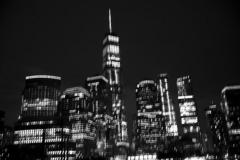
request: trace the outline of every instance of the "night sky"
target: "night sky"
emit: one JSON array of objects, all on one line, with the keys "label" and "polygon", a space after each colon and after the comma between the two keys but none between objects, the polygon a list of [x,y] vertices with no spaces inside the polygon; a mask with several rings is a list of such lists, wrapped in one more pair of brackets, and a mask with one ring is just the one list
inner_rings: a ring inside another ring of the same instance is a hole
[{"label": "night sky", "polygon": [[169,76],[171,94],[176,105],[177,103],[176,77],[187,75],[191,75],[197,104],[200,111],[201,125],[205,131],[205,123],[203,111],[212,101],[219,104],[221,89],[228,84],[240,84],[239,43],[239,18],[238,14],[239,6],[231,1],[211,1],[207,0],[197,1],[158,1],[158,3],[135,1],[127,2],[121,1],[66,1],[60,0],[52,1],[18,0],[1,2],[0,23],[0,38],[1,42],[0,59],[0,109],[6,111],[5,123],[11,126],[15,122],[20,111],[21,101],[21,93],[24,87],[25,76],[33,74],[50,74],[62,77],[62,90],[68,87],[83,85],[86,77],[102,73],[102,41],[108,29],[108,7],[112,10],[112,21],[113,31],[120,35],[120,46],[122,61],[122,71],[125,101],[127,110],[128,122],[130,122],[131,115],[135,113],[135,88],[138,81],[148,78],[155,79],[157,74],[167,72]]}]

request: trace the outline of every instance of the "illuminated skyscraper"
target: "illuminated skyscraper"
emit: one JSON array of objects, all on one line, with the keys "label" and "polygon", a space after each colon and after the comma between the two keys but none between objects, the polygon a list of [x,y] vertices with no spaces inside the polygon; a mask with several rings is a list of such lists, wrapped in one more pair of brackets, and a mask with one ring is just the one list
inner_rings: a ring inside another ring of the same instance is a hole
[{"label": "illuminated skyscraper", "polygon": [[136,140],[137,144],[136,146],[137,150],[137,154],[148,153],[155,153],[159,151],[163,150],[165,133],[165,123],[160,103],[157,102],[157,87],[156,83],[152,80],[145,80],[138,83],[136,89],[136,94],[137,116],[137,127]]},{"label": "illuminated skyscraper", "polygon": [[226,153],[227,145],[227,135],[228,137],[227,131],[226,122],[224,114],[220,106],[214,105],[210,105],[205,111],[207,117],[211,132],[212,132],[213,149],[216,153],[220,153],[222,154]]},{"label": "illuminated skyscraper", "polygon": [[93,119],[93,111],[89,102],[90,93],[84,88],[82,87],[72,87],[74,88],[69,88],[65,90],[61,96],[60,104],[64,109],[61,110],[67,111],[66,118],[67,118],[70,130],[70,136],[68,142],[73,142],[75,145],[76,154],[76,158],[87,158],[91,156],[94,152],[96,144],[95,141],[96,136],[96,132],[95,123]]},{"label": "illuminated skyscraper", "polygon": [[113,152],[113,147],[114,141],[113,137],[114,131],[114,126],[112,114],[112,105],[109,85],[107,79],[103,76],[102,75],[98,76],[88,77],[86,81],[86,87],[88,90],[90,94],[90,106],[92,107],[93,111],[93,118],[95,122],[96,126],[96,137],[97,149],[98,154],[102,156],[111,157]]},{"label": "illuminated skyscraper", "polygon": [[[61,78],[56,76],[42,75],[35,75],[33,76],[27,76],[26,79],[25,87],[22,94],[22,101],[21,112],[19,116],[18,121],[15,127],[14,136],[15,134],[14,144],[20,146],[34,146],[40,148],[39,152],[41,152],[42,157],[40,158],[47,157],[50,159],[59,159],[64,156],[61,151],[64,150],[60,144],[65,141],[65,137],[63,137],[61,133],[68,134],[70,129],[60,127],[57,123],[57,111],[58,101],[60,94],[60,90]],[[65,152],[67,156],[71,159],[74,155],[73,151],[69,149],[68,152]]]},{"label": "illuminated skyscraper", "polygon": [[116,140],[116,146],[118,147],[123,146],[127,147],[129,146],[128,142],[127,129],[127,125],[124,105],[122,97],[121,76],[120,52],[119,45],[119,36],[113,33],[112,29],[111,18],[111,13],[109,9],[109,31],[103,41],[103,74],[107,79],[110,86],[110,91],[112,102],[112,112],[113,120],[115,124],[115,135],[114,139]]},{"label": "illuminated skyscraper", "polygon": [[163,114],[165,118],[166,128],[166,135],[169,136],[177,136],[178,134],[178,128],[177,128],[175,112],[174,107],[172,101],[170,97],[169,90],[168,82],[168,78],[166,73],[162,74],[160,74],[157,78],[156,82],[157,86],[157,100],[161,105]]},{"label": "illuminated skyscraper", "polygon": [[240,85],[235,85],[233,86],[226,86],[222,91],[222,105],[224,110],[225,116],[225,118],[227,122],[227,128],[229,137],[227,138],[229,139],[228,144],[228,150],[229,158],[236,159],[240,159],[240,154],[239,150],[240,146]]},{"label": "illuminated skyscraper", "polygon": [[177,79],[178,97],[178,102],[180,110],[180,115],[182,128],[183,132],[183,136],[186,140],[185,139],[186,144],[184,144],[184,150],[190,154],[191,153],[202,152],[201,137],[200,133],[199,120],[197,112],[197,109],[192,88],[191,78],[189,76],[185,76]]}]

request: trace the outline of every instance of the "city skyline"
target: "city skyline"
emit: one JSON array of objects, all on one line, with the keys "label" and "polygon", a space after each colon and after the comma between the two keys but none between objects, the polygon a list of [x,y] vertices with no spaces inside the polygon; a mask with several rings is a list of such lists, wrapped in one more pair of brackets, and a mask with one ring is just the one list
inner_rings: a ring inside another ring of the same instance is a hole
[{"label": "city skyline", "polygon": [[[237,25],[230,13],[225,13],[225,24],[220,25],[222,16],[208,13],[205,18],[197,17],[197,11],[202,12],[199,5],[198,10],[193,13],[192,18],[181,17],[177,15],[177,11],[169,12],[179,8],[180,14],[191,13],[185,5],[177,4],[171,9],[169,4],[166,3],[161,6],[163,10],[161,12],[170,14],[170,15],[162,14],[155,10],[150,10],[156,8],[153,4],[148,4],[145,11],[141,11],[140,9],[130,10],[131,7],[126,7],[127,12],[123,11],[124,5],[117,6],[113,5],[112,9],[113,23],[113,28],[120,36],[123,73],[124,94],[125,99],[128,119],[136,110],[134,88],[139,81],[146,78],[152,79],[156,74],[168,72],[169,78],[169,86],[175,105],[177,105],[176,94],[176,78],[188,74],[192,76],[194,90],[196,94],[196,102],[200,109],[200,117],[205,115],[203,111],[213,100],[215,104],[220,102],[220,90],[229,83],[236,83],[240,81],[236,62],[237,47]],[[1,84],[1,107],[6,113],[5,123],[12,125],[16,122],[17,116],[20,110],[21,100],[20,96],[24,83],[24,77],[33,74],[51,74],[63,77],[63,84],[62,91],[67,88],[79,85],[84,85],[85,78],[101,71],[101,59],[102,53],[101,42],[108,27],[107,14],[108,10],[107,6],[100,9],[95,6],[95,10],[93,14],[91,11],[81,10],[77,7],[70,13],[71,7],[67,8],[70,20],[65,16],[62,20],[58,19],[51,5],[45,6],[51,13],[47,16],[43,16],[46,12],[37,8],[45,4],[42,2],[36,6],[33,4],[20,4],[19,10],[14,10],[14,5],[10,16],[9,10],[4,10],[2,32],[5,31],[3,37],[4,51],[1,55],[2,62],[0,72],[2,75],[0,80]],[[60,9],[64,5],[59,1],[60,6],[55,8],[60,13],[64,13]],[[212,8],[230,7],[220,4],[221,7],[208,4]],[[213,27],[219,26],[214,34],[208,30],[214,31]],[[215,18],[220,18],[215,23],[211,22]],[[225,60],[231,59],[233,63],[227,63]],[[77,22],[77,20],[82,18],[84,23]],[[138,13],[148,19],[141,19]],[[81,15],[84,11],[88,14],[87,16]],[[228,27],[236,27],[235,29],[228,30]],[[178,24],[180,28],[177,28],[172,24]],[[185,31],[193,28],[193,32]],[[203,27],[195,28],[199,24]],[[15,25],[20,26],[20,28],[15,28]],[[160,25],[162,30],[157,30]],[[16,16],[18,12],[23,14]],[[81,23],[85,26],[81,29]],[[202,35],[203,30],[207,32]],[[205,46],[201,48],[202,42]],[[144,4],[139,4],[142,8]],[[166,8],[171,10],[166,12]],[[53,22],[51,18],[56,18]],[[79,26],[82,31],[78,31]],[[221,39],[217,41],[217,36]],[[215,59],[216,54],[219,58]],[[228,16],[233,19],[227,19]],[[98,22],[92,22],[93,19]],[[188,23],[193,26],[187,26]],[[200,66],[206,62],[206,65]],[[196,3],[193,7],[197,7]],[[48,38],[48,42],[44,41]],[[72,39],[69,43],[68,39]],[[229,46],[221,46],[225,44]],[[210,54],[212,49],[214,52]],[[220,51],[221,55],[216,51]],[[224,62],[227,66],[223,66]],[[219,71],[227,71],[223,73]],[[232,48],[227,47],[232,45]],[[31,5],[27,7],[24,5]]]}]

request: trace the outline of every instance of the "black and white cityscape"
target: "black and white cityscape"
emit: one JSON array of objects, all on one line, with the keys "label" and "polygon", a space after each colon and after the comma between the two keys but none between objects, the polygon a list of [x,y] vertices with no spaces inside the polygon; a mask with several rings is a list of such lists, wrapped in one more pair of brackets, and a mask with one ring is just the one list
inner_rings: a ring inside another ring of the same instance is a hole
[{"label": "black and white cityscape", "polygon": [[[20,90],[15,90],[3,84],[8,80],[1,76],[0,94],[3,99],[7,99],[4,91],[9,89],[9,96],[14,95],[20,100],[13,108],[10,104],[6,108],[6,100],[1,100],[0,107],[0,160],[93,160],[97,159],[108,160],[240,160],[240,80],[238,76],[235,81],[224,77],[224,85],[219,86],[217,95],[207,94],[208,102],[203,106],[196,82],[200,82],[192,76],[191,65],[186,63],[190,71],[180,72],[181,67],[171,70],[154,67],[155,62],[146,61],[143,65],[147,70],[152,64],[155,71],[147,75],[142,74],[138,80],[133,82],[128,80],[125,73],[133,74],[131,67],[135,68],[135,72],[141,72],[140,67],[130,64],[128,68],[124,68],[128,56],[124,52],[128,48],[122,49],[123,40],[116,29],[120,16],[114,16],[114,8],[107,7],[104,11],[105,19],[98,21],[105,27],[100,35],[105,35],[96,46],[89,46],[97,50],[99,57],[89,56],[92,60],[101,57],[98,61],[98,70],[89,73],[89,67],[96,66],[91,61],[84,63],[88,65],[81,69],[85,72],[83,77],[77,66],[66,72],[73,73],[72,82],[79,77],[84,79],[80,84],[64,83],[64,72],[48,72],[36,70],[26,71],[19,83],[23,85]],[[50,63],[52,67],[58,63],[66,67],[74,62],[74,57],[68,60],[68,52],[65,52],[65,59],[58,60],[57,54],[54,54],[56,60]],[[169,65],[175,61],[164,58],[156,49],[157,62]],[[201,86],[209,91],[214,86],[209,77],[205,77],[201,80],[212,85]],[[89,53],[81,53],[78,58],[80,64],[87,60],[84,55]],[[129,95],[129,83],[134,83],[133,96]],[[23,58],[18,61],[30,61],[34,64],[34,59]],[[139,61],[146,59],[139,56],[133,61]],[[239,73],[239,65],[236,65],[234,73]],[[17,117],[9,113],[17,109]],[[177,77],[170,76],[172,72],[178,72]],[[222,65],[235,63],[234,59]],[[222,77],[228,69],[222,71],[220,66]],[[80,45],[87,45],[88,39]],[[44,59],[48,60],[48,55],[44,54]],[[142,48],[140,44],[133,47]],[[191,64],[202,66],[206,64]],[[2,64],[0,70],[5,70]],[[151,53],[145,52],[146,57]],[[148,38],[149,44],[153,41]],[[142,19],[143,23],[149,21]],[[125,60],[121,54],[125,54]],[[165,23],[163,20],[158,23]],[[208,60],[208,55],[204,56]],[[218,61],[218,57],[213,60]],[[11,125],[10,120],[14,121]],[[132,34],[127,36],[136,36]]]}]

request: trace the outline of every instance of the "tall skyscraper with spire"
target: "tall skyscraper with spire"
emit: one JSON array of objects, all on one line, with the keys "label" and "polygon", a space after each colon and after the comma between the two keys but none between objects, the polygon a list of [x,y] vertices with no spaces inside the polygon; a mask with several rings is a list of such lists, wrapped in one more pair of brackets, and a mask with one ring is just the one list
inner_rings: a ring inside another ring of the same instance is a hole
[{"label": "tall skyscraper with spire", "polygon": [[110,91],[112,99],[112,109],[113,123],[115,123],[115,133],[114,137],[115,139],[115,143],[117,147],[121,146],[125,146],[128,145],[127,126],[126,117],[124,111],[125,110],[123,101],[122,96],[121,74],[121,65],[120,63],[121,61],[119,43],[119,36],[113,32],[111,20],[111,11],[109,8],[109,30],[106,35],[103,41],[103,74],[108,80],[110,87]]}]

